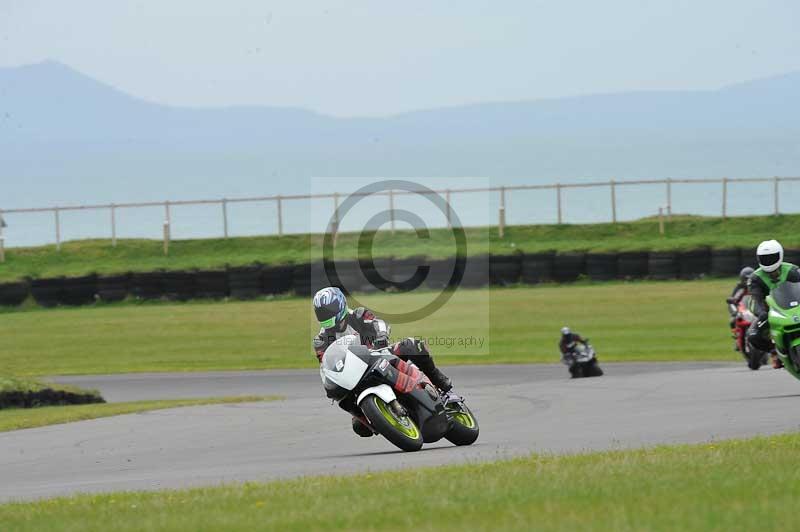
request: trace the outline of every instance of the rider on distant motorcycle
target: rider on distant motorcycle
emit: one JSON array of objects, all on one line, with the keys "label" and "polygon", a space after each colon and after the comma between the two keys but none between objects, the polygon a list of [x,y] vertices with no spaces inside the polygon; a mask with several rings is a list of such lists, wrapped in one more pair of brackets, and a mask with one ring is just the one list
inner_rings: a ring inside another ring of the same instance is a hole
[{"label": "rider on distant motorcycle", "polygon": [[733,329],[735,327],[736,319],[738,312],[738,305],[745,296],[749,294],[748,286],[750,278],[754,272],[753,267],[744,267],[740,272],[739,277],[739,281],[734,288],[730,296],[727,300],[728,308],[730,315],[730,328]]},{"label": "rider on distant motorcycle", "polygon": [[569,327],[566,326],[561,329],[561,336],[559,346],[562,356],[562,362],[568,363],[567,356],[571,351],[573,345],[577,342],[587,346],[588,341],[575,332],[572,332]]},{"label": "rider on distant motorcycle", "polygon": [[[750,344],[757,349],[767,352],[772,351],[773,347],[769,332],[768,314],[769,310],[765,297],[778,285],[784,282],[800,282],[800,271],[797,266],[783,261],[784,250],[780,243],[775,240],[761,242],[757,249],[757,256],[760,267],[751,275],[748,287],[753,304],[753,311],[757,318],[748,331],[747,339]],[[778,358],[773,356],[773,367],[778,368],[783,366]]]},{"label": "rider on distant motorcycle", "polygon": [[[347,307],[346,297],[340,289],[335,287],[327,287],[318,291],[313,298],[313,303],[315,314],[321,326],[320,332],[312,341],[315,353],[320,363],[327,348],[339,338],[348,335],[357,335],[363,345],[375,349],[389,348],[393,354],[403,360],[413,362],[430,380],[437,388],[446,393],[452,389],[452,381],[436,367],[427,346],[423,341],[412,338],[407,338],[389,346],[389,327],[386,322],[378,318],[368,309],[361,307],[352,310]],[[351,402],[347,404],[343,400],[339,405],[353,415],[352,425],[355,433],[363,437],[368,437],[374,434],[356,405]]]}]

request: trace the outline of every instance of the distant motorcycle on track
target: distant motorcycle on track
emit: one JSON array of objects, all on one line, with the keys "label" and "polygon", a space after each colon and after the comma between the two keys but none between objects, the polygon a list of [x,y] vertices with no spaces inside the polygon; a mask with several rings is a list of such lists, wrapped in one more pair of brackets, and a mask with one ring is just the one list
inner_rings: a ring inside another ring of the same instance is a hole
[{"label": "distant motorcycle on track", "polygon": [[579,342],[572,342],[566,346],[567,350],[562,356],[562,362],[568,366],[571,378],[597,377],[603,375],[603,370],[599,367],[594,348],[587,340],[585,343]]},{"label": "distant motorcycle on track", "polygon": [[750,345],[746,338],[747,332],[752,323],[757,319],[750,309],[750,296],[746,295],[737,303],[732,333],[736,343],[736,348],[742,355],[751,370],[757,370],[768,361],[768,353],[760,350]]},{"label": "distant motorcycle on track", "polygon": [[345,399],[353,399],[373,429],[403,451],[419,451],[425,443],[431,443],[444,438],[456,445],[469,445],[475,442],[479,434],[478,422],[463,398],[451,393],[442,394],[414,364],[402,360],[387,349],[371,350],[359,344],[358,337],[344,336],[327,348],[321,360],[320,374],[327,397],[339,402]]}]

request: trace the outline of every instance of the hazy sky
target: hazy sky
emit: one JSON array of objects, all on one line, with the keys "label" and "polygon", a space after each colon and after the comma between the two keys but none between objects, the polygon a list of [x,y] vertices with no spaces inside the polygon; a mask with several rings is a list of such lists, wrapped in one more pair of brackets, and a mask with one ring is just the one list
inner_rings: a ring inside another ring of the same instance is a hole
[{"label": "hazy sky", "polygon": [[800,4],[796,0],[772,1],[733,0],[523,1],[380,1],[346,0],[330,2],[246,0],[219,2],[192,0],[149,1],[119,0],[0,0],[0,67],[54,59],[137,96],[157,102],[194,106],[256,104],[305,107],[337,115],[387,114],[405,110],[473,102],[516,100],[635,89],[714,88],[730,83],[800,69]]}]

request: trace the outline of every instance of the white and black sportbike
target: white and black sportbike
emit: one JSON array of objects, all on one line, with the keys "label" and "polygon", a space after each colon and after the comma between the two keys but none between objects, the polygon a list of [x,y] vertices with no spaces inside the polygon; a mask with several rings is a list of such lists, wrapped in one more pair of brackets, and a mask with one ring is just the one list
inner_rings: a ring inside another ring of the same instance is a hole
[{"label": "white and black sportbike", "polygon": [[320,372],[326,396],[338,402],[345,400],[354,404],[362,411],[371,428],[404,451],[417,451],[426,443],[432,443],[444,438],[456,445],[469,445],[475,442],[479,434],[478,422],[462,398],[451,393],[443,395],[414,364],[402,360],[387,349],[371,350],[361,345],[357,336],[345,336],[338,339],[326,349],[321,362]]},{"label": "white and black sportbike", "polygon": [[568,366],[571,378],[578,378],[602,376],[603,372],[598,364],[595,351],[593,347],[589,342],[583,343],[574,341],[567,345],[567,352],[562,355],[562,362]]}]

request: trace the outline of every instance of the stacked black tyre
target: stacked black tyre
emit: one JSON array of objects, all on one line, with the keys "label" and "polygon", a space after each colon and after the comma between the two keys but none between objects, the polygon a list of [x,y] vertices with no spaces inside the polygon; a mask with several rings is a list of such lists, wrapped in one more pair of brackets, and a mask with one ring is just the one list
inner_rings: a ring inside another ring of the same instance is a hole
[{"label": "stacked black tyre", "polygon": [[97,279],[97,295],[100,301],[110,303],[122,301],[128,297],[130,289],[130,274],[99,276]]},{"label": "stacked black tyre", "polygon": [[617,273],[619,278],[624,279],[641,279],[647,277],[649,272],[649,254],[646,252],[623,252],[618,254],[617,265]]},{"label": "stacked black tyre", "polygon": [[650,252],[648,259],[648,274],[650,278],[660,280],[674,279],[678,277],[679,268],[678,263],[678,256],[676,252]]},{"label": "stacked black tyre", "polygon": [[700,248],[681,252],[678,257],[679,269],[679,277],[683,279],[694,279],[701,278],[709,274],[711,267],[711,252],[709,248]]},{"label": "stacked black tyre", "polygon": [[617,278],[618,268],[618,258],[617,254],[611,253],[591,253],[586,255],[586,263],[585,267],[586,275],[592,280],[603,281],[612,280]]},{"label": "stacked black tyre", "polygon": [[553,263],[553,268],[552,272],[554,280],[561,283],[574,281],[586,273],[586,254],[583,252],[567,252],[565,253],[559,253],[554,256]]},{"label": "stacked black tyre", "polygon": [[97,288],[97,276],[93,274],[87,276],[64,278],[61,285],[61,289],[59,299],[60,304],[73,306],[86,305],[92,303],[96,300]]},{"label": "stacked black tyre", "polygon": [[197,284],[196,281],[196,274],[193,272],[177,271],[169,271],[163,273],[163,283],[164,295],[167,299],[175,301],[187,301],[196,297]]},{"label": "stacked black tyre", "polygon": [[33,279],[30,286],[31,294],[38,305],[45,307],[57,307],[61,300],[62,289],[64,284],[64,277],[58,278],[44,279]]},{"label": "stacked black tyre", "polygon": [[195,274],[196,284],[196,297],[204,299],[223,299],[229,296],[228,277],[227,272],[223,270],[217,271],[200,271]]},{"label": "stacked black tyre", "polygon": [[261,273],[261,290],[263,294],[272,295],[286,293],[292,290],[293,282],[293,278],[294,270],[293,266],[281,265],[278,266],[264,267]]},{"label": "stacked black tyre", "polygon": [[227,272],[228,274],[228,282],[231,298],[243,300],[256,299],[262,292],[261,283],[262,268],[260,264],[252,266],[238,267],[229,268]]},{"label": "stacked black tyre", "polygon": [[743,264],[742,250],[738,248],[728,248],[726,249],[715,249],[711,251],[710,266],[710,271],[711,275],[719,277],[733,276],[738,274],[745,264]]},{"label": "stacked black tyre", "polygon": [[144,300],[154,300],[161,299],[164,294],[164,277],[161,271],[152,272],[132,273],[130,279],[130,294],[137,299]]},{"label": "stacked black tyre", "polygon": [[18,282],[4,283],[0,284],[0,306],[17,306],[21,304],[26,300],[30,293],[30,285],[28,281],[16,281]]},{"label": "stacked black tyre", "polygon": [[541,252],[537,253],[524,254],[521,260],[520,277],[521,282],[528,284],[536,284],[545,282],[549,282],[553,280],[553,267],[555,252]]},{"label": "stacked black tyre", "polygon": [[519,282],[521,275],[523,254],[516,253],[512,255],[493,255],[489,257],[489,275],[491,284],[497,286],[508,286],[513,285]]}]

